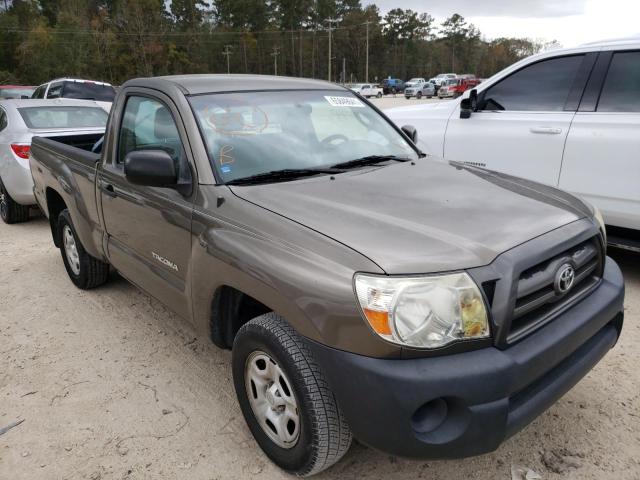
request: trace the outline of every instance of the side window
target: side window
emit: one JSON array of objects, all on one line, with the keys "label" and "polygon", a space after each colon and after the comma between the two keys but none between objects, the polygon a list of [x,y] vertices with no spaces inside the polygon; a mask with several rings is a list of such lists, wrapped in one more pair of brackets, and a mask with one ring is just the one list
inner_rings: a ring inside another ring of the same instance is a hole
[{"label": "side window", "polygon": [[6,114],[4,110],[0,108],[0,131],[4,130],[7,126],[7,118]]},{"label": "side window", "polygon": [[613,55],[597,107],[597,111],[602,112],[640,112],[640,52],[620,52]]},{"label": "side window", "polygon": [[40,99],[44,98],[44,94],[46,87],[46,85],[40,85],[35,91],[32,96],[32,98],[36,99]]},{"label": "side window", "polygon": [[481,110],[534,111],[562,111],[571,89],[573,83],[584,56],[577,55],[546,60],[525,67],[496,84],[485,91]]},{"label": "side window", "polygon": [[62,82],[52,83],[51,85],[48,92],[47,93],[47,98],[60,98],[62,94],[63,83]]},{"label": "side window", "polygon": [[132,96],[127,99],[119,136],[117,163],[122,165],[127,154],[133,151],[144,150],[164,150],[171,156],[174,161],[179,178],[185,180],[191,178],[184,150],[175,121],[169,109],[162,102],[146,97]]}]

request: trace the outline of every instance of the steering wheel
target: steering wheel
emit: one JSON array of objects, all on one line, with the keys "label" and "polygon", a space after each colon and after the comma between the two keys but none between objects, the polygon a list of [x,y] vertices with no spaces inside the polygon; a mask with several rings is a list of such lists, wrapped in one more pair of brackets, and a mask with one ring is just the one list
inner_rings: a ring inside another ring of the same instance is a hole
[{"label": "steering wheel", "polygon": [[345,135],[339,134],[334,134],[324,138],[321,142],[321,144],[326,145],[338,146],[333,142],[340,141],[339,144],[348,142],[349,140]]}]

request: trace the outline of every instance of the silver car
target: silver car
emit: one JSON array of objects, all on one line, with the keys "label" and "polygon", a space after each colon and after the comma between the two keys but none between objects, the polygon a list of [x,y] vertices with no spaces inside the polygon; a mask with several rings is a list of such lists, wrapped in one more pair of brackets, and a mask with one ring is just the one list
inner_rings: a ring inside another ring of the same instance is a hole
[{"label": "silver car", "polygon": [[422,83],[414,84],[409,87],[405,88],[404,95],[405,93],[405,98],[409,99],[413,97],[420,99],[424,96],[428,98],[432,98],[436,94],[435,87],[432,83],[428,82],[424,82]]},{"label": "silver car", "polygon": [[[16,223],[28,220],[31,206],[36,203],[33,192],[33,183],[29,163],[31,141],[34,136],[49,137],[70,145],[91,149],[92,146],[85,143],[98,141],[104,134],[108,116],[104,109],[94,101],[65,99],[45,100],[27,99],[23,100],[0,100],[0,217],[7,223]],[[78,134],[93,134],[93,136],[79,138]]]}]

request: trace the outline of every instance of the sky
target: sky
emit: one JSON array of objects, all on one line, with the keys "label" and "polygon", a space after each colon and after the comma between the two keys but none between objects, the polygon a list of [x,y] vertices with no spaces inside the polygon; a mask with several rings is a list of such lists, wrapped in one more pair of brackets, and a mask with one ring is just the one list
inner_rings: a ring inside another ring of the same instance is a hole
[{"label": "sky", "polygon": [[547,41],[556,40],[564,47],[570,47],[593,41],[623,37],[636,36],[640,38],[640,0],[401,0],[362,0],[363,4],[375,3],[383,14],[394,7],[430,13],[439,22],[454,13],[458,13],[477,26],[485,37],[489,40],[500,37],[525,37]]}]

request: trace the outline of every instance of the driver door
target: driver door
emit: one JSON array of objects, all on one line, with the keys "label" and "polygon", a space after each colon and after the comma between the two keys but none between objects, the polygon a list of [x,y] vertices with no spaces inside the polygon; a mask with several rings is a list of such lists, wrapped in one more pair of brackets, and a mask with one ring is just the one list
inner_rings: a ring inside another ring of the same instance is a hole
[{"label": "driver door", "polygon": [[183,180],[192,179],[191,161],[187,154],[186,136],[177,111],[169,99],[149,94],[133,93],[127,96],[123,111],[120,107],[116,115],[121,114],[117,146],[104,156],[111,159],[105,165],[98,180],[102,210],[106,234],[106,246],[111,264],[126,278],[160,300],[180,315],[190,319],[190,297],[187,287],[191,253],[191,239],[192,195],[186,197],[175,189],[135,185],[127,181],[124,172],[124,159],[129,152],[141,150],[166,150],[173,159],[178,176]]},{"label": "driver door", "polygon": [[528,65],[494,84],[481,93],[479,101],[480,110],[467,119],[460,119],[458,109],[454,110],[447,127],[443,154],[446,159],[463,162],[555,186],[558,182],[564,146],[578,103],[570,103],[570,94],[579,74],[585,55],[574,55],[548,59]]}]

